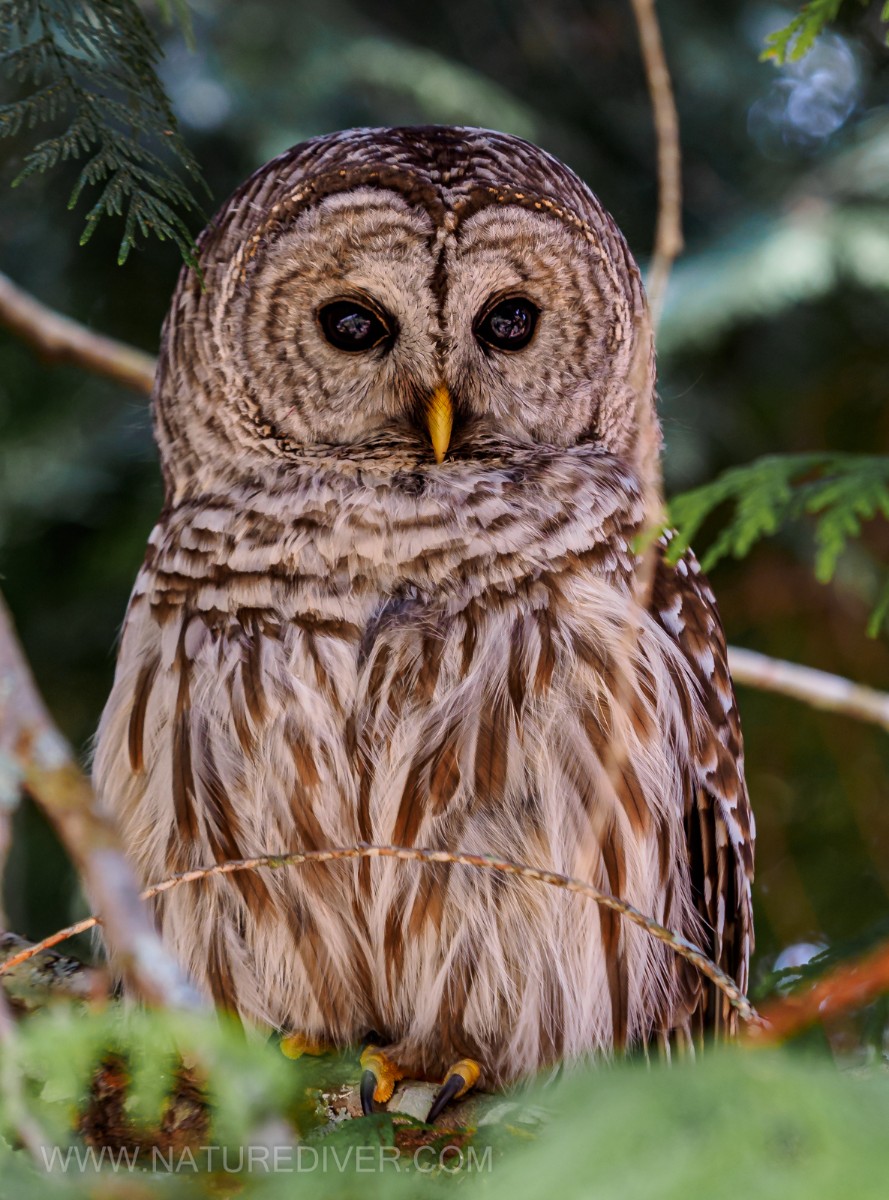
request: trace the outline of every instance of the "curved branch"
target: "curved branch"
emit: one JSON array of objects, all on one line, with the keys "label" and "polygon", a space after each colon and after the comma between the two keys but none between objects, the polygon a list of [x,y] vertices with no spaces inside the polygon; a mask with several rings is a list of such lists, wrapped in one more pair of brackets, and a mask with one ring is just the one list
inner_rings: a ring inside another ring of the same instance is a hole
[{"label": "curved branch", "polygon": [[[145,889],[140,895],[144,901],[183,885],[216,876],[263,868],[278,869],[306,864],[374,858],[388,858],[411,862],[460,865],[502,873],[559,888],[578,894],[617,913],[642,929],[694,966],[720,990],[745,1021],[755,1022],[760,1019],[752,1004],[734,981],[724,972],[694,943],[650,918],[624,900],[602,891],[585,881],[556,872],[482,854],[459,853],[413,847],[361,843],[351,846],[230,860],[176,874]],[[29,946],[0,964],[0,976],[39,953],[78,933],[102,923],[102,917],[92,916],[56,933],[33,946]]]},{"label": "curved branch", "polygon": [[861,720],[874,723],[889,731],[889,694],[851,681],[843,677],[813,668],[778,659],[750,650],[729,646],[729,665],[733,679],[737,683],[785,695],[802,701],[816,708],[849,716]]},{"label": "curved branch", "polygon": [[144,393],[151,394],[156,362],[153,357],[114,339],[94,333],[76,321],[60,314],[37,300],[0,272],[0,323],[33,348],[42,358],[55,363],[70,363]]},{"label": "curved branch", "polygon": [[656,328],[661,315],[667,283],[673,262],[683,248],[681,186],[681,155],[678,118],[669,71],[664,52],[654,0],[630,0],[638,28],[640,47],[650,96],[657,143],[658,183],[658,209],[654,248],[647,289],[653,324]]}]

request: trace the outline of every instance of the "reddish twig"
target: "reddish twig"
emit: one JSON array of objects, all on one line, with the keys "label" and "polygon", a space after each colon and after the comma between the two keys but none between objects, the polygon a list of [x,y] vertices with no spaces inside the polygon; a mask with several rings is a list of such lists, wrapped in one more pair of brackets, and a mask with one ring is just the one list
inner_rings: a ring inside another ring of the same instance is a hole
[{"label": "reddish twig", "polygon": [[813,1024],[834,1019],[852,1010],[864,1007],[889,991],[889,942],[884,942],[863,956],[850,962],[840,964],[810,986],[781,999],[771,1001],[762,1015],[764,1019],[763,1025],[750,1031],[750,1036],[755,1037],[758,1043],[771,1044],[783,1042]]},{"label": "reddish twig", "polygon": [[[103,972],[74,959],[53,952],[42,952],[0,978],[0,989],[4,992],[14,1012],[27,1012],[36,1011],[57,998],[66,998],[79,1001],[98,999],[108,994],[108,982]],[[12,933],[0,931],[0,963],[30,947],[30,943]]]},{"label": "reddish twig", "polygon": [[[368,858],[386,858],[435,864],[442,863],[495,871],[560,888],[585,897],[619,914],[671,948],[675,953],[693,965],[721,991],[745,1021],[756,1022],[759,1017],[749,1000],[737,986],[698,946],[646,916],[627,902],[601,891],[585,881],[525,864],[478,854],[460,854],[447,851],[400,846],[359,844],[354,846],[232,860],[176,874],[145,889],[141,895],[146,900],[185,884],[217,876],[263,868],[278,869],[310,863],[332,862]],[[0,975],[41,951],[56,945],[67,938],[102,923],[102,917],[91,916],[27,948],[0,965]]]}]

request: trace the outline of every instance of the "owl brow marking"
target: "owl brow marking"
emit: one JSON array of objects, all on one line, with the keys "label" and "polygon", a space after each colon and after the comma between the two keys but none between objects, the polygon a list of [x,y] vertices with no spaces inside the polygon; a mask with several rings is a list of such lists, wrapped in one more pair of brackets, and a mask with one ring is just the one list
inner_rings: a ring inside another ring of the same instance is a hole
[{"label": "owl brow marking", "polygon": [[[237,262],[241,265],[237,277],[239,283],[243,283],[251,261],[259,251],[264,238],[277,225],[281,225],[303,202],[316,195],[321,197],[367,185],[374,186],[380,184],[396,190],[396,185],[403,182],[421,194],[433,190],[429,183],[408,170],[400,168],[388,175],[381,169],[351,172],[344,169],[326,173],[304,180],[287,196],[272,206],[267,217],[241,245],[237,253]],[[328,186],[334,183],[339,184],[335,189]],[[440,201],[436,205],[437,209],[443,208]],[[439,224],[442,216],[439,212]]]},{"label": "owl brow marking", "polygon": [[[501,187],[488,186],[476,190],[492,197],[497,203],[518,202],[521,207],[539,211],[546,210],[562,221],[576,228],[593,249],[598,262],[605,271],[616,297],[615,307],[619,310],[611,330],[612,340],[610,349],[614,351],[624,340],[624,331],[629,321],[629,313],[619,277],[610,256],[603,251],[601,239],[590,224],[569,208],[541,195],[530,195],[524,192]],[[472,203],[471,196],[457,199],[454,206],[456,212]]]},{"label": "owl brow marking", "polygon": [[[303,864],[379,858],[421,863],[460,865],[509,875],[553,886],[584,897],[637,925],[691,964],[720,990],[742,1019],[755,1026],[764,1026],[765,1022],[746,995],[728,975],[694,943],[650,918],[629,903],[578,878],[485,854],[453,853],[449,851],[412,847],[361,843],[350,846],[231,860],[206,867],[182,871],[144,889],[139,896],[146,901],[189,882],[196,882],[215,876],[263,868],[276,869]],[[102,924],[102,916],[92,915],[57,932],[0,963],[0,976],[33,957],[69,938]]]},{"label": "owl brow marking", "polygon": [[[597,257],[605,268],[616,293],[620,295],[619,278],[608,255],[604,253],[601,239],[590,224],[571,209],[543,195],[533,195],[518,190],[489,185],[472,190],[491,196],[498,204],[513,201],[524,207],[540,211],[544,210],[575,227],[595,250]],[[244,278],[248,263],[258,252],[263,238],[295,209],[312,195],[324,193],[324,185],[329,180],[344,181],[349,173],[342,169],[337,172],[324,174],[303,181],[285,198],[272,206],[267,217],[240,246],[239,257],[242,263],[240,279]],[[429,190],[430,185],[409,170],[399,169],[390,182],[394,184],[397,179],[420,191]],[[381,170],[357,172],[350,181],[350,188],[387,180]],[[462,215],[460,210],[472,205],[472,196],[460,196],[455,201],[452,208],[439,215],[438,225],[445,222],[449,211],[454,213],[459,221]]]}]

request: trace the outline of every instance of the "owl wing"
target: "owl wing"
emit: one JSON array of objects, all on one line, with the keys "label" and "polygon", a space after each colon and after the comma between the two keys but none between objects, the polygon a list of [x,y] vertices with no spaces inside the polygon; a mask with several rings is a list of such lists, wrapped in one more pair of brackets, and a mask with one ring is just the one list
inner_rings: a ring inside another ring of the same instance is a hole
[{"label": "owl wing", "polygon": [[[744,776],[744,758],[740,722],[729,666],[725,637],[714,595],[693,554],[687,551],[674,567],[666,563],[664,543],[660,549],[650,599],[651,614],[678,644],[697,684],[700,710],[696,720],[691,702],[687,714],[692,762],[685,798],[684,817],[688,861],[695,905],[703,920],[708,942],[703,947],[713,960],[746,991],[749,961],[753,946],[751,883],[753,875],[755,828]],[[702,984],[700,977],[689,981],[689,1023],[697,1034],[708,1028],[717,1036],[735,1032],[736,1016],[723,995],[711,984]]]}]

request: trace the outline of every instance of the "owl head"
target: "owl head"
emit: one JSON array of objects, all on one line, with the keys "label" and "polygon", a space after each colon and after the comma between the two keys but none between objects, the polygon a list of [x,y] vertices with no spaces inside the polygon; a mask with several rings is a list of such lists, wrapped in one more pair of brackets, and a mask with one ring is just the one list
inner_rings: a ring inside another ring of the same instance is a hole
[{"label": "owl head", "polygon": [[355,130],[313,139],[262,166],[229,200],[198,241],[202,275],[184,270],[167,320],[155,398],[156,427],[170,499],[321,455],[355,465],[446,473],[463,463],[508,458],[511,451],[589,446],[636,466],[643,432],[655,428],[652,343],[639,273],[619,231],[583,181],[550,155],[521,139],[482,130],[442,127]]}]

